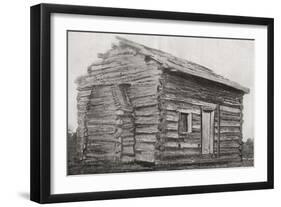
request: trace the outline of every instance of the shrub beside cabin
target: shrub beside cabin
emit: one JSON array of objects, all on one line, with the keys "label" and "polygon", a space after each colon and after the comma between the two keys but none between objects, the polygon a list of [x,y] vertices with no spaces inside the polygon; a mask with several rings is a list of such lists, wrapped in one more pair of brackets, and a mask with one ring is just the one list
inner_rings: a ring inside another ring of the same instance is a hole
[{"label": "shrub beside cabin", "polygon": [[88,162],[104,161],[125,162],[140,162],[158,164],[204,163],[213,162],[219,163],[226,162],[241,161],[243,111],[243,94],[250,93],[248,89],[215,73],[206,67],[175,57],[170,54],[118,37],[119,45],[113,45],[111,49],[105,53],[98,55],[102,60],[89,66],[87,75],[81,77],[77,80],[78,88],[78,94],[77,98],[78,106],[77,147],[79,159]]}]

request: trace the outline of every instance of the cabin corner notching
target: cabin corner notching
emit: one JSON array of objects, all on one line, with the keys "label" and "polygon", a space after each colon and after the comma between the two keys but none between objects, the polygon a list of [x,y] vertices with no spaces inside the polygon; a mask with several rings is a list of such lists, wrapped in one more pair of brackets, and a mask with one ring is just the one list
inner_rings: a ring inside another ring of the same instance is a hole
[{"label": "cabin corner notching", "polygon": [[215,73],[211,70],[195,63],[175,57],[170,54],[150,48],[123,38],[118,37],[120,45],[115,45],[105,53],[98,56],[102,59],[88,67],[88,73],[77,80],[78,88],[77,104],[78,109],[77,150],[79,159],[87,163],[102,162],[113,162],[128,163],[133,162],[154,164],[155,166],[160,165],[232,162],[241,160],[243,111],[243,94],[250,93],[248,89]]}]

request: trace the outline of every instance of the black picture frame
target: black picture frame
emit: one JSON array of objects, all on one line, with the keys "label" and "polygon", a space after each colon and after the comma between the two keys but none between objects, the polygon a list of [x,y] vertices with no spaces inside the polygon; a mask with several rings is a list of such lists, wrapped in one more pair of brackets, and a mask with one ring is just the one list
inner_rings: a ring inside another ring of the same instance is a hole
[{"label": "black picture frame", "polygon": [[[273,101],[274,91],[274,73],[273,69],[274,57],[274,20],[270,18],[205,14],[186,13],[176,12],[111,8],[66,5],[46,4],[40,4],[31,7],[31,34],[30,39],[31,55],[30,59],[31,63],[31,145],[30,159],[31,161],[30,188],[30,200],[40,203],[46,203],[114,199],[154,196],[159,196],[216,192],[237,191],[263,189],[272,189],[274,185],[274,148],[273,144],[274,124],[274,105]],[[50,16],[54,13],[59,13],[106,16],[117,17],[127,17],[185,21],[204,22],[210,22],[255,25],[262,25],[267,26],[267,60],[267,73],[268,77],[267,94],[268,94],[267,101],[267,125],[268,129],[267,134],[267,181],[263,182],[256,182],[229,184],[194,186],[144,189],[113,191],[97,192],[91,192],[68,194],[51,194],[50,190],[51,188],[51,162],[50,158],[51,144],[50,136],[51,124],[51,84],[50,55],[51,51],[50,38],[51,27]]]}]

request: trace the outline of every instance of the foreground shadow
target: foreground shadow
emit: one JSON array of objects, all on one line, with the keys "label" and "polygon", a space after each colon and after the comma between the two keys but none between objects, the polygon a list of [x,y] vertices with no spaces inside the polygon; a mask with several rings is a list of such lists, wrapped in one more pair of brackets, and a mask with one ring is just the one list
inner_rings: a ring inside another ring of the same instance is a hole
[{"label": "foreground shadow", "polygon": [[27,192],[18,192],[18,195],[24,199],[25,199],[29,200],[30,198],[30,194]]}]

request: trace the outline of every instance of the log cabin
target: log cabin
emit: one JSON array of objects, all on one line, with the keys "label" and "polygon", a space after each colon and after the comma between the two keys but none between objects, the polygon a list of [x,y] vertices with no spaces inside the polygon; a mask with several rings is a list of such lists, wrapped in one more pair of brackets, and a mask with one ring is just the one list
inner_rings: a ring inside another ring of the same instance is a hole
[{"label": "log cabin", "polygon": [[243,112],[243,95],[249,93],[249,89],[219,75],[204,66],[179,58],[167,53],[117,36],[119,42],[106,52],[97,56],[101,59],[89,66],[86,74],[76,80],[78,93],[77,98],[78,115],[77,142],[77,150],[79,159],[89,163],[100,161],[109,161],[124,163],[136,162],[156,165],[218,163],[223,163],[241,161]]}]

